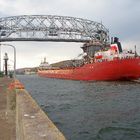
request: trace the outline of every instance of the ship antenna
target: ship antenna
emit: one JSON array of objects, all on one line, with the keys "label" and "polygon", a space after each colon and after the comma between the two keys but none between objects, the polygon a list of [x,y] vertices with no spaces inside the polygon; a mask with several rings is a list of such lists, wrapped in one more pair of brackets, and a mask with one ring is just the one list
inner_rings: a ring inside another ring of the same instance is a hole
[{"label": "ship antenna", "polygon": [[44,63],[46,63],[46,57],[44,57]]},{"label": "ship antenna", "polygon": [[135,58],[137,56],[136,45],[135,46]]}]

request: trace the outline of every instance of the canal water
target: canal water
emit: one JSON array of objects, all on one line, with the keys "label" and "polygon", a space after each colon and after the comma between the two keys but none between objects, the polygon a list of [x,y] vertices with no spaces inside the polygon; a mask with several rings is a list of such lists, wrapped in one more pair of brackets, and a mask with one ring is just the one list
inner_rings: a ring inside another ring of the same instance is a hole
[{"label": "canal water", "polygon": [[24,84],[26,88],[32,96],[38,103],[41,107],[48,115],[54,123],[64,134],[68,140],[140,140],[140,82],[92,82],[76,81],[55,79],[43,78],[39,77],[35,75],[28,76],[27,74],[22,76],[18,76],[18,79]]}]

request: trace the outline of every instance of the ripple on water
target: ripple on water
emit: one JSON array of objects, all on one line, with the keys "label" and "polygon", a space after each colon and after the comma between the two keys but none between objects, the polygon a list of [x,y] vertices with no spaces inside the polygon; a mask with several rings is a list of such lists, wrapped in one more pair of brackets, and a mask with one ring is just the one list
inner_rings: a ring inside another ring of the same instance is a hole
[{"label": "ripple on water", "polygon": [[35,76],[19,76],[18,78],[24,84],[26,88],[31,94],[50,118],[56,125],[64,134],[68,140],[140,140],[140,108],[139,110],[140,104],[140,84],[136,82],[87,82],[79,81],[63,80],[42,78]]},{"label": "ripple on water", "polygon": [[100,132],[98,132],[96,137],[95,140],[140,140],[140,131],[137,130],[132,128],[115,127],[114,127],[105,127],[107,128],[103,128],[98,131]]}]

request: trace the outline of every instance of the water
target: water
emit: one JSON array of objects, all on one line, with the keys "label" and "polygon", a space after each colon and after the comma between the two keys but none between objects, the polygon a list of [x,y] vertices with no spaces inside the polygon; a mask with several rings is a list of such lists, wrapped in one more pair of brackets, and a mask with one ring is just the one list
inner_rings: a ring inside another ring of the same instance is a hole
[{"label": "water", "polygon": [[38,102],[41,107],[48,115],[55,124],[64,134],[68,140],[140,140],[140,83],[134,82],[95,82],[73,81],[69,80],[51,79],[43,78],[33,75],[35,76],[18,76],[18,78],[25,86],[34,99]]}]

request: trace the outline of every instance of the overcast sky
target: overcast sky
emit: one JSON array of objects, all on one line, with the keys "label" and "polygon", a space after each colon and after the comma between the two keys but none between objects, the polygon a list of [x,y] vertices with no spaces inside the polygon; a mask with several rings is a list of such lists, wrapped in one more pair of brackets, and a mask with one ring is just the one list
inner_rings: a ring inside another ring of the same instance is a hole
[{"label": "overcast sky", "polygon": [[[109,29],[110,33],[110,36],[118,36],[123,44],[123,48],[134,48],[135,44],[140,54],[140,24],[139,26],[140,20],[140,0],[0,0],[0,17],[12,16],[21,15],[55,15],[70,16],[83,18],[103,23],[105,27]],[[80,46],[83,44],[79,43],[65,43],[43,42],[7,42],[14,45],[15,45],[17,50],[17,68],[34,66],[38,66],[43,58],[43,57],[47,57],[47,59],[50,63],[55,62],[62,60],[75,58],[79,54],[81,53]],[[8,52],[11,65],[13,64],[12,59],[13,61],[13,54],[10,54],[12,50],[7,47],[2,48],[2,56],[4,52]]]}]

